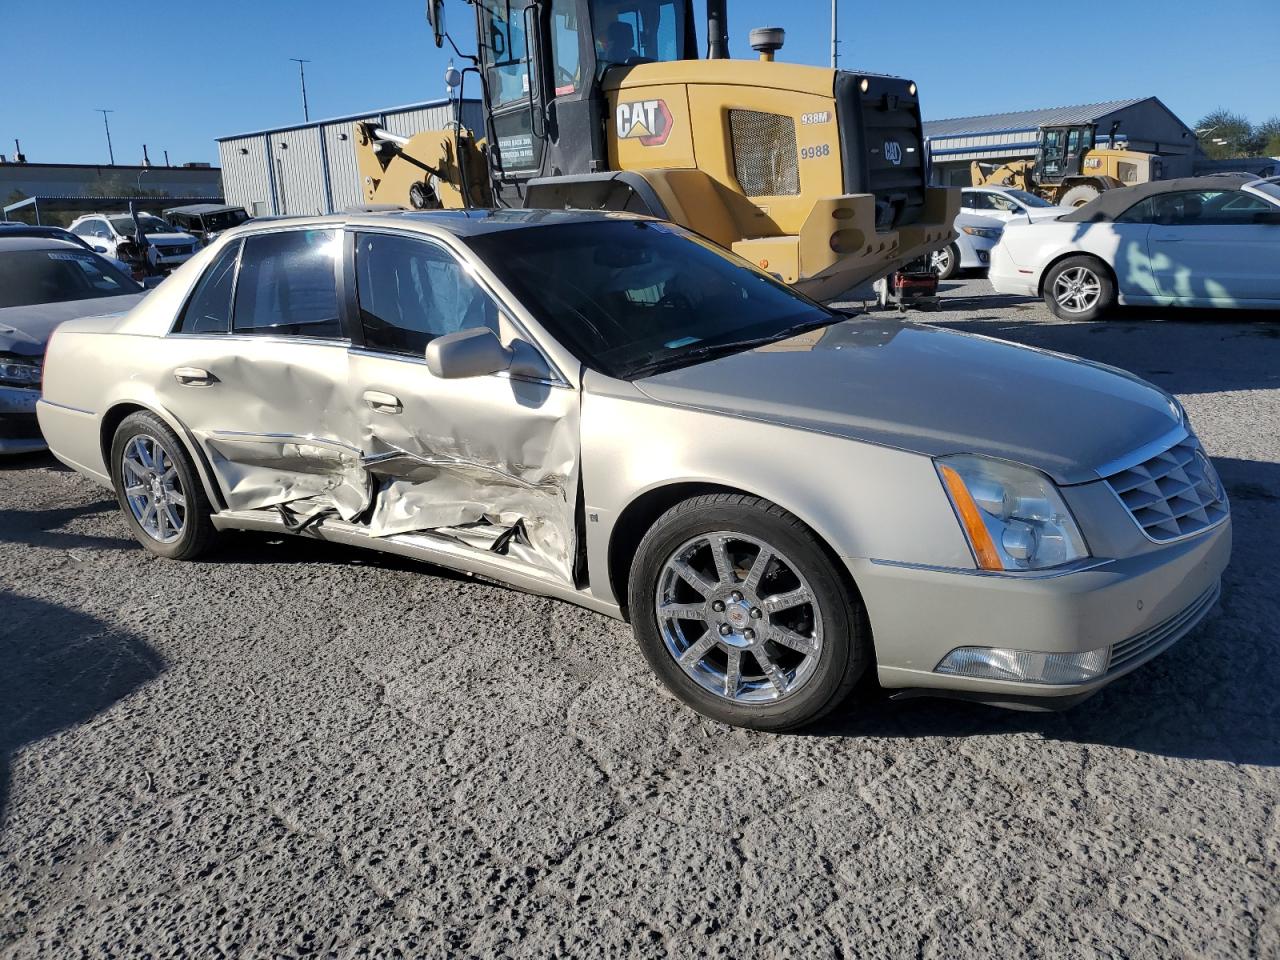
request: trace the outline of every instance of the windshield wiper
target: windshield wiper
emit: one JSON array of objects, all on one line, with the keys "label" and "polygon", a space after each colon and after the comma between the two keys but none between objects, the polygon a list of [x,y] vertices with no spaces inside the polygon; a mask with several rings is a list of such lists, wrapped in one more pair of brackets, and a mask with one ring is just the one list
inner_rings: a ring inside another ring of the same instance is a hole
[{"label": "windshield wiper", "polygon": [[828,326],[841,321],[841,317],[823,317],[794,325],[761,337],[694,346],[686,350],[662,354],[630,368],[625,375],[625,379],[634,380],[670,369],[686,366],[723,356],[738,353],[787,339],[816,328]]}]

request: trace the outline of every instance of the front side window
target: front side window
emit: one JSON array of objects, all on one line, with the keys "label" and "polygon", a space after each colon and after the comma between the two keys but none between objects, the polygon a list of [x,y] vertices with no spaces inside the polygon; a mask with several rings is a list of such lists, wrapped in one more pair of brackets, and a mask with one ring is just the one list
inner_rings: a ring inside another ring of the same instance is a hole
[{"label": "front side window", "polygon": [[335,230],[294,230],[245,238],[235,295],[233,329],[237,334],[337,338],[342,336],[336,285],[336,264],[341,252],[341,234]]},{"label": "front side window", "polygon": [[557,97],[572,93],[581,85],[579,37],[575,0],[551,0],[551,37],[554,93]]},{"label": "front side window", "polygon": [[180,319],[178,328],[181,332],[195,334],[226,333],[230,325],[231,305],[237,258],[240,248],[240,243],[231,243],[206,271],[199,282]]},{"label": "front side window", "polygon": [[370,233],[356,235],[356,278],[360,317],[365,343],[368,349],[421,357],[431,339],[450,333],[484,326],[499,334],[499,308],[452,253],[432,242],[397,236]]},{"label": "front side window", "polygon": [[737,351],[746,342],[781,338],[805,327],[826,326],[842,318],[709,242],[670,224],[641,220],[612,219],[535,227],[475,237],[468,242],[560,342],[585,364],[612,377],[635,378],[665,368],[688,364],[715,351]]},{"label": "front side window", "polygon": [[23,306],[111,297],[142,292],[142,287],[95,253],[83,250],[62,248],[55,250],[15,250],[0,255],[0,308]]}]

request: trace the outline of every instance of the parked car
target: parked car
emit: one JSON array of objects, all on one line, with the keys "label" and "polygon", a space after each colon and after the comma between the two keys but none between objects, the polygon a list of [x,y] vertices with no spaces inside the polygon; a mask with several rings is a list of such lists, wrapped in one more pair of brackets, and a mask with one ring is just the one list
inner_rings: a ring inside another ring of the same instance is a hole
[{"label": "parked car", "polygon": [[1033,220],[1052,219],[1072,211],[1074,207],[1054,205],[1047,200],[1032,193],[1014,188],[993,186],[966,188],[962,190],[961,212],[1008,221],[1016,218]]},{"label": "parked car", "polygon": [[[869,669],[885,687],[1041,708],[1071,704],[1155,656],[1189,631],[1214,604],[1231,545],[1228,499],[1176,399],[1114,368],[945,330],[836,314],[682,227],[625,214],[518,210],[353,214],[246,224],[203,251],[126,317],[69,322],[50,346],[39,420],[58,459],[115,491],[126,521],[143,546],[163,558],[196,558],[227,528],[300,534],[420,558],[628,619],[654,672],[684,702],[720,721],[773,730],[810,722],[836,707]],[[529,656],[513,634],[512,656]]]},{"label": "parked car", "polygon": [[946,247],[931,254],[931,263],[940,280],[946,280],[957,274],[962,269],[986,269],[990,264],[991,251],[1000,240],[1004,227],[1003,221],[962,212],[954,220],[957,238]]},{"label": "parked car", "polygon": [[40,395],[43,358],[49,337],[59,322],[86,314],[128,310],[140,300],[144,290],[124,272],[99,255],[74,243],[35,236],[10,236],[8,229],[0,232],[0,454],[24,453],[42,449],[46,446],[37,425],[36,403]]},{"label": "parked car", "polygon": [[[191,234],[178,230],[163,220],[149,213],[139,213],[136,225],[133,216],[127,214],[93,214],[80,217],[71,224],[70,231],[86,240],[95,251],[125,261],[145,266],[150,272],[167,273],[188,260],[199,247],[198,241]],[[145,262],[136,247],[137,225],[141,225],[148,244]]]},{"label": "parked car", "polygon": [[[15,222],[0,222],[0,238],[20,236],[62,240],[79,246],[86,250],[93,251],[93,247],[83,238],[61,227],[49,225],[33,225]],[[119,270],[131,276],[136,280],[142,282],[143,272],[116,258],[104,255],[106,260]]]},{"label": "parked car", "polygon": [[251,217],[243,207],[220,204],[195,204],[163,210],[163,217],[175,228],[196,237],[202,245],[208,245],[226,230],[249,221]]},{"label": "parked car", "polygon": [[1032,223],[1010,221],[994,254],[989,277],[997,293],[1042,296],[1054,314],[1062,319],[1094,320],[1114,305],[1140,305],[1280,309],[1280,178],[1214,175],[1162,181],[1107,191],[1093,201],[1057,219]]}]

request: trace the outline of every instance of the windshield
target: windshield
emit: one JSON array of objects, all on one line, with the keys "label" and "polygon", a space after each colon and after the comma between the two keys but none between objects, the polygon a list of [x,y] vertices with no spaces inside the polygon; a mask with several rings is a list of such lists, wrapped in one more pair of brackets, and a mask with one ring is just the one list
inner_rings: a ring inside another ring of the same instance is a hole
[{"label": "windshield", "polygon": [[1034,208],[1044,208],[1054,206],[1050,202],[1038,196],[1023,190],[1014,189],[1004,190],[1006,195],[1018,201],[1026,206]]},{"label": "windshield", "polygon": [[627,379],[695,362],[744,342],[782,338],[796,326],[824,326],[843,319],[711,243],[670,224],[624,219],[550,225],[500,232],[470,239],[470,244],[545,326],[567,348],[585,364],[615,378]]},{"label": "windshield", "polygon": [[87,251],[61,250],[19,250],[0,254],[0,308],[119,296],[141,292],[143,288],[96,254]]},{"label": "windshield", "polygon": [[1272,179],[1262,182],[1256,182],[1249,185],[1250,189],[1254,190],[1269,197],[1275,201],[1280,202],[1280,179]]},{"label": "windshield", "polygon": [[[138,218],[146,235],[176,232],[175,228],[164,221],[152,215],[142,214]],[[122,236],[131,237],[136,234],[133,218],[128,216],[121,217],[111,217],[110,221],[116,232]]]},{"label": "windshield", "polygon": [[597,61],[601,71],[610,65],[675,60],[681,58],[683,23],[675,0],[591,0],[591,11]]},{"label": "windshield", "polygon": [[231,210],[202,215],[200,219],[202,223],[202,229],[208,232],[218,232],[229,229],[245,222],[249,219],[248,214],[242,210]]}]

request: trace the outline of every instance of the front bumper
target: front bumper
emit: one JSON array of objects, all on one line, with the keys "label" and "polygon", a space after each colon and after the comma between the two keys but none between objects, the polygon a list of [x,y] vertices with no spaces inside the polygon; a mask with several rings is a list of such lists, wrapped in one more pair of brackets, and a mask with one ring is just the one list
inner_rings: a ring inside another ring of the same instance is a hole
[{"label": "front bumper", "polygon": [[[1055,709],[1077,702],[1158,655],[1193,629],[1212,609],[1231,550],[1231,528],[1229,520],[1204,534],[1126,559],[1099,561],[1076,571],[1046,576],[1008,576],[852,560],[846,561],[866,604],[874,635],[880,684],[888,688],[950,695],[1013,707]],[[953,649],[966,646],[995,647],[1051,653],[1076,653],[1112,646],[1110,665],[1104,675],[1084,683],[1046,684],[984,679],[935,673],[936,666]]]},{"label": "front bumper", "polygon": [[15,387],[0,387],[0,455],[12,455],[44,450],[47,446],[36,421],[36,405],[41,393],[37,390]]}]

